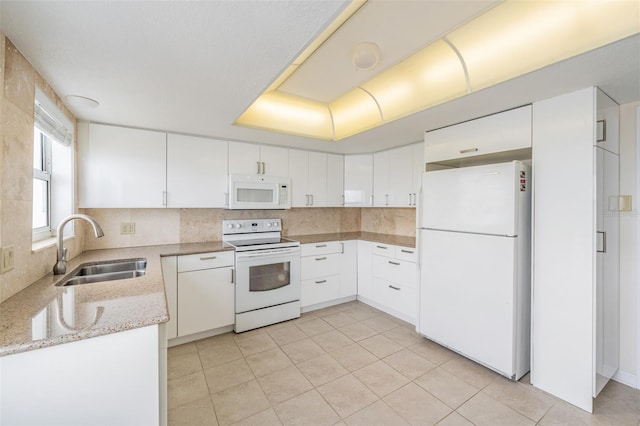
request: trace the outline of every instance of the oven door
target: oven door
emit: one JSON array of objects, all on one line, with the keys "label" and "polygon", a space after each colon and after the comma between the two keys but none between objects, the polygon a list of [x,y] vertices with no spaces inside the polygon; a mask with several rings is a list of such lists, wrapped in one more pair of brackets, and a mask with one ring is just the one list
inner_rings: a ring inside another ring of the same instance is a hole
[{"label": "oven door", "polygon": [[253,310],[300,300],[301,285],[300,280],[300,247],[295,247],[236,252],[236,295],[235,299],[236,313],[241,313]]}]

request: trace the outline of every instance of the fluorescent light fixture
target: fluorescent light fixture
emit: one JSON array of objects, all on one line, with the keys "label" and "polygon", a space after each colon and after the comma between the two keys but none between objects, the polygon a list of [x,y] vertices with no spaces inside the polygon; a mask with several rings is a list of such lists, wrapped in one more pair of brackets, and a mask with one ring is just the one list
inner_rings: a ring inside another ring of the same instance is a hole
[{"label": "fluorescent light fixture", "polygon": [[[640,2],[633,0],[587,0],[573,1],[551,0],[507,0],[447,34],[403,61],[391,67],[327,104],[280,92],[276,90],[329,36],[365,3],[360,0],[352,3],[254,103],[241,115],[235,124],[320,139],[336,141],[462,96],[473,91],[477,91],[630,36],[640,32]],[[364,68],[377,60],[376,54],[368,54],[360,65]]]}]

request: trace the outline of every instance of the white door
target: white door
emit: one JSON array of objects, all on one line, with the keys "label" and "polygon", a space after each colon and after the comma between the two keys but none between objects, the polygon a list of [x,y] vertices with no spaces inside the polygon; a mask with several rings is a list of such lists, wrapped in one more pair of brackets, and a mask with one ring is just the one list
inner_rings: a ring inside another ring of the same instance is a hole
[{"label": "white door", "polygon": [[413,200],[413,183],[412,181],[413,177],[412,146],[407,146],[389,150],[389,205],[395,207],[411,207]]},{"label": "white door", "polygon": [[226,206],[228,189],[227,184],[228,175],[227,170],[227,141],[181,135],[169,134],[167,141],[167,207],[199,208],[212,207],[222,208]]},{"label": "white door", "polygon": [[312,152],[308,152],[308,183],[309,193],[311,196],[311,206],[316,207],[325,207],[327,204],[327,154]]},{"label": "white door", "polygon": [[373,205],[376,206],[385,207],[390,205],[390,201],[389,197],[390,195],[389,176],[390,172],[389,161],[389,151],[381,151],[373,154]]},{"label": "white door", "polygon": [[516,183],[516,162],[424,172],[422,189],[424,198],[421,223],[423,228],[449,230],[500,235],[517,235],[516,206],[516,191],[520,190]]},{"label": "white door", "polygon": [[178,273],[178,336],[183,336],[234,324],[234,313],[234,286],[232,280],[233,267],[220,268],[185,272]]},{"label": "white door", "polygon": [[260,146],[260,160],[262,164],[262,174],[274,176],[287,177],[287,173],[289,161],[289,150],[286,148],[270,146]]},{"label": "white door", "polygon": [[229,148],[228,164],[229,174],[252,175],[260,173],[260,145],[237,142],[229,142]]},{"label": "white door", "polygon": [[85,208],[164,208],[164,198],[166,187],[166,133],[90,123],[88,140],[79,141],[80,172],[79,187],[79,206]]},{"label": "white door", "polygon": [[333,154],[327,154],[327,207],[335,207],[344,206],[344,156]]},{"label": "white door", "polygon": [[373,175],[373,158],[372,154],[358,154],[356,155],[346,155],[344,159],[344,184],[345,206],[354,207],[366,207],[372,205],[371,199],[372,195]]},{"label": "white door", "polygon": [[288,172],[291,179],[291,201],[292,207],[306,207],[310,205],[309,188],[308,175],[309,177],[308,160],[308,152],[300,150],[289,150],[289,159]]},{"label": "white door", "polygon": [[514,290],[516,238],[440,231],[422,230],[419,235],[422,242],[420,308],[420,332],[430,339],[445,345],[510,377],[515,374],[514,321]]}]

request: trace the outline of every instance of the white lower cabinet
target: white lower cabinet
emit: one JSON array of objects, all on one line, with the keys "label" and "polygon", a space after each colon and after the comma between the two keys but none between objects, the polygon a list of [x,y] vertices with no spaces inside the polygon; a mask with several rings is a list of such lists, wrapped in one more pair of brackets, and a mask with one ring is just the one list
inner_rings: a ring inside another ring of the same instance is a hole
[{"label": "white lower cabinet", "polygon": [[356,274],[356,241],[350,241],[342,242],[334,241],[306,244],[302,244],[301,271],[302,280],[301,307],[304,308],[319,305],[317,308],[330,304],[342,302],[344,298],[355,297],[357,285]]},{"label": "white lower cabinet", "polygon": [[167,324],[167,338],[173,339],[234,325],[235,313],[234,303],[235,299],[234,270],[234,253],[230,251],[224,251],[162,258],[162,266],[170,320]]},{"label": "white lower cabinet", "polygon": [[417,286],[418,280],[417,267],[415,259],[416,254],[414,248],[377,243],[371,243],[371,265],[370,269],[371,283],[371,293],[358,293],[370,301],[377,307],[408,322],[415,323],[417,317],[418,303],[418,297]]},{"label": "white lower cabinet", "polygon": [[363,297],[367,299],[373,299],[373,277],[372,273],[373,265],[373,260],[372,255],[375,244],[371,242],[359,240],[357,243],[357,294],[359,298]]},{"label": "white lower cabinet", "polygon": [[178,335],[183,336],[234,324],[234,286],[232,280],[233,266],[220,268],[178,273]]}]

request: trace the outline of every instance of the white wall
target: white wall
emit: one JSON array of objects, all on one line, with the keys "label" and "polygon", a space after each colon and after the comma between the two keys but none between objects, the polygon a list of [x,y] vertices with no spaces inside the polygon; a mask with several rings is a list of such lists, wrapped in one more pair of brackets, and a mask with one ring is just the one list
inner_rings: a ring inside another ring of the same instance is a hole
[{"label": "white wall", "polygon": [[640,126],[638,126],[638,116],[640,112],[640,102],[621,105],[620,112],[620,194],[625,195],[631,195],[633,211],[621,213],[620,226],[620,334],[620,370],[615,379],[630,386],[640,388],[640,354],[638,350],[638,342],[640,338],[640,317],[637,313],[640,306],[639,266],[640,224],[640,198],[638,178],[638,169],[640,165]]}]

